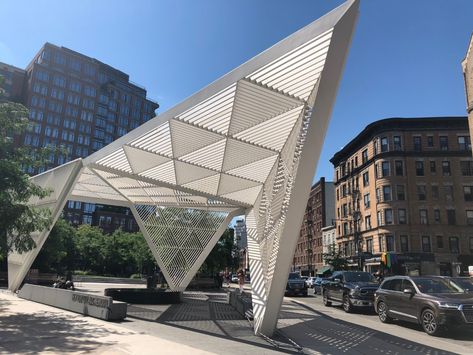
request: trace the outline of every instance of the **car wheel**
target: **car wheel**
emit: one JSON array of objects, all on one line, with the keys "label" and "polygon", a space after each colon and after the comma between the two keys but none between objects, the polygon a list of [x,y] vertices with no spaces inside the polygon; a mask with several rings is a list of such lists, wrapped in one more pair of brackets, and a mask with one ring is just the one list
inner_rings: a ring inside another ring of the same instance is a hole
[{"label": "car wheel", "polygon": [[353,307],[351,303],[347,294],[345,294],[343,298],[343,308],[346,313],[351,313],[353,311]]},{"label": "car wheel", "polygon": [[442,330],[440,325],[439,325],[435,315],[433,311],[429,309],[425,309],[422,313],[421,318],[421,324],[424,331],[429,335],[438,335],[441,331]]},{"label": "car wheel", "polygon": [[386,304],[382,301],[381,301],[378,303],[377,310],[379,318],[382,323],[390,323],[392,322],[392,318],[388,315],[388,309]]},{"label": "car wheel", "polygon": [[328,307],[329,307],[333,304],[329,301],[328,296],[326,291],[324,292],[323,293],[323,304]]}]

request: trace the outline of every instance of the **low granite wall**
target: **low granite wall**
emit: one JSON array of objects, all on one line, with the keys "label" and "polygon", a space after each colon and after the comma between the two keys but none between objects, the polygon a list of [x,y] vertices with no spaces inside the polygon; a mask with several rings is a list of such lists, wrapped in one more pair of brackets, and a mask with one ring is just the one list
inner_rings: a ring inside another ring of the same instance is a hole
[{"label": "low granite wall", "polygon": [[112,297],[93,295],[81,292],[28,284],[24,284],[18,293],[19,297],[25,299],[82,314],[105,320],[123,320],[126,316],[127,308],[127,304],[123,302],[113,301]]}]

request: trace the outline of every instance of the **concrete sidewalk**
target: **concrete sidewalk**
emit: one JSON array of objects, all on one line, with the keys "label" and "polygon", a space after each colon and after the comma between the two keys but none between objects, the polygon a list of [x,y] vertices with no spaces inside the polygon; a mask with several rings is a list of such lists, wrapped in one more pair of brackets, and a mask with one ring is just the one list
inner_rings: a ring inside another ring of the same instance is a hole
[{"label": "concrete sidewalk", "polygon": [[212,352],[204,351],[185,345],[163,339],[125,328],[119,324],[107,322],[17,298],[13,295],[6,292],[0,292],[0,353],[10,354],[63,353],[127,354],[156,354],[158,349],[160,354],[181,354],[185,353],[202,354],[211,354]]},{"label": "concrete sidewalk", "polygon": [[[130,306],[130,311],[138,317],[130,317],[119,323],[112,323],[77,314],[45,305],[21,299],[5,291],[0,291],[0,354],[46,354],[73,353],[112,354],[241,354],[249,353],[264,354],[281,353],[261,338],[254,335],[252,329],[246,320],[228,318],[224,304],[220,302],[212,302],[207,305],[201,295],[190,294],[180,307],[158,306],[157,314],[162,316],[161,320],[146,318],[153,312],[153,306],[147,306],[143,317],[140,317],[136,306]],[[210,308],[211,315],[205,312]]]}]

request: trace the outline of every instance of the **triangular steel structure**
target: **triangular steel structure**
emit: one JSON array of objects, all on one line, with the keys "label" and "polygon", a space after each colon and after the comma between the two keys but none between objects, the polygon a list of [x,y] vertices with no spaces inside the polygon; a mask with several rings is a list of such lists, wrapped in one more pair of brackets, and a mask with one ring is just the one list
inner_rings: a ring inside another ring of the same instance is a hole
[{"label": "triangular steel structure", "polygon": [[[233,217],[239,214],[246,214],[252,286],[255,332],[271,335],[274,331],[308,196],[358,12],[358,0],[351,0],[268,49],[159,116],[149,121],[83,160],[78,160],[32,178],[40,185],[55,189],[54,201],[48,205],[57,216],[67,199],[130,207],[160,267],[173,290],[184,290]],[[42,230],[38,248],[33,254],[13,255],[8,259],[13,281],[9,289],[17,289],[32,262],[31,255],[36,254],[49,233]]]}]

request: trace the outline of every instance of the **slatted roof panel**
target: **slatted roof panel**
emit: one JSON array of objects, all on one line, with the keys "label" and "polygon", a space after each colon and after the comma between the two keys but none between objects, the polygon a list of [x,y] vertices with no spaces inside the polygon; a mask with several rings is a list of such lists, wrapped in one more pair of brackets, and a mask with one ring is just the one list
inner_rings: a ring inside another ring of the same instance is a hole
[{"label": "slatted roof panel", "polygon": [[[246,207],[252,206],[271,177],[270,173],[280,159],[291,160],[295,139],[305,127],[302,123],[304,116],[311,108],[308,101],[318,84],[332,41],[334,24],[310,25],[241,66],[171,109],[127,134],[87,159],[87,163],[101,175],[99,179],[91,169],[83,171],[78,183],[95,182],[102,179],[118,194],[132,200],[143,196],[154,200],[179,205],[213,200]],[[86,190],[76,190],[90,192],[98,187],[92,187]],[[170,194],[159,194],[160,189]],[[103,181],[96,186],[104,186]]]}]

